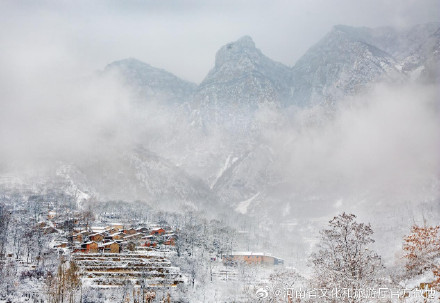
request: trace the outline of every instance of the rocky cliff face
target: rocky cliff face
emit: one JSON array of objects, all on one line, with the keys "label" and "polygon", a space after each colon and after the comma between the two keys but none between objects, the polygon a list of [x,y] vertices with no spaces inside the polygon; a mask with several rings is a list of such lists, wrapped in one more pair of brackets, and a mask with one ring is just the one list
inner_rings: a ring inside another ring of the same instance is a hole
[{"label": "rocky cliff face", "polygon": [[[429,23],[405,29],[396,29],[389,27],[374,28],[354,27],[340,25],[336,26],[322,39],[308,50],[304,56],[300,58],[293,68],[291,99],[291,103],[302,106],[308,106],[320,104],[333,104],[346,96],[355,95],[377,81],[402,81],[407,77],[419,77],[421,74],[413,71],[425,69],[425,65],[432,66],[433,57],[438,47],[438,37],[439,23]],[[431,67],[426,67],[428,72]]]},{"label": "rocky cliff face", "polygon": [[278,106],[287,99],[290,80],[290,68],[274,61],[265,56],[255,45],[251,37],[245,36],[236,41],[223,46],[216,54],[215,66],[208,74],[199,86],[192,102],[193,108],[200,111],[201,115],[207,120],[221,123],[240,122],[246,123],[249,118],[249,114],[264,104]]},{"label": "rocky cliff face", "polygon": [[368,84],[398,72],[394,66],[397,63],[391,55],[375,46],[367,43],[363,40],[361,35],[356,35],[351,27],[339,26],[335,26],[331,32],[326,35],[323,39],[307,51],[307,53],[297,62],[293,68],[292,87],[292,99],[294,103],[303,106],[307,106],[321,104],[333,104],[339,99],[345,96],[355,94]]}]

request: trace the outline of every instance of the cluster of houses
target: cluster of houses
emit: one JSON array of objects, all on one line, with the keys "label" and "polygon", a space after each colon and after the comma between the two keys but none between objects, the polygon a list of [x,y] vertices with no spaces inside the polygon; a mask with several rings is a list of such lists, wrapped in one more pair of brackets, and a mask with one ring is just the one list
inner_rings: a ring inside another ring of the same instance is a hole
[{"label": "cluster of houses", "polygon": [[144,226],[135,228],[133,227],[128,228],[119,223],[113,223],[108,226],[102,227],[92,227],[84,230],[74,229],[68,240],[58,244],[56,247],[61,248],[65,248],[70,247],[74,253],[119,253],[123,251],[133,251],[140,247],[144,247],[153,249],[165,246],[175,246],[176,234],[169,228],[157,226]]}]

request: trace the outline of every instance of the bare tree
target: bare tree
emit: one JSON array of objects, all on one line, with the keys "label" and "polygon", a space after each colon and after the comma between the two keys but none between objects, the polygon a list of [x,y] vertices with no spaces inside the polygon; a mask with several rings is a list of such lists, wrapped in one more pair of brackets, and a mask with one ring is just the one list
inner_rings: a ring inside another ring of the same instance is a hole
[{"label": "bare tree", "polygon": [[48,275],[46,279],[46,283],[48,287],[48,294],[50,301],[54,303],[64,302],[75,303],[75,295],[80,291],[81,287],[81,281],[79,269],[78,265],[74,261],[66,262],[61,256],[56,276]]},{"label": "bare tree", "polygon": [[354,299],[354,293],[359,290],[377,286],[379,282],[378,271],[383,268],[381,258],[373,251],[369,249],[369,245],[375,241],[370,236],[374,233],[369,224],[358,223],[355,221],[356,215],[343,213],[329,221],[329,228],[321,231],[321,237],[318,247],[318,251],[312,254],[311,259],[314,269],[314,281],[317,287],[330,290],[344,290],[349,293],[344,297],[338,297],[338,292],[332,302],[361,302],[361,299]]}]

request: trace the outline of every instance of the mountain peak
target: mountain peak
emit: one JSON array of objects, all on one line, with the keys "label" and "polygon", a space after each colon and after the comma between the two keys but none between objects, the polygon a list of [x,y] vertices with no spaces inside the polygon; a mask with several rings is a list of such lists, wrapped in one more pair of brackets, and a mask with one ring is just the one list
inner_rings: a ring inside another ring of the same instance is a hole
[{"label": "mountain peak", "polygon": [[257,48],[251,37],[245,36],[235,41],[227,44],[220,48],[216,55],[215,65],[199,86],[194,98],[195,108],[199,108],[204,120],[227,125],[232,127],[249,125],[249,113],[254,112],[260,105],[269,103],[277,105],[283,102],[289,90],[290,68],[268,58]]},{"label": "mountain peak", "polygon": [[253,40],[250,36],[246,35],[239,39],[234,43],[232,44],[236,44],[238,46],[250,48],[255,48],[255,44]]},{"label": "mountain peak", "polygon": [[216,57],[216,66],[220,66],[228,62],[233,62],[240,61],[243,57],[252,58],[258,57],[262,55],[260,51],[256,48],[254,42],[250,36],[244,36],[234,42],[229,43],[225,45],[217,52]]}]

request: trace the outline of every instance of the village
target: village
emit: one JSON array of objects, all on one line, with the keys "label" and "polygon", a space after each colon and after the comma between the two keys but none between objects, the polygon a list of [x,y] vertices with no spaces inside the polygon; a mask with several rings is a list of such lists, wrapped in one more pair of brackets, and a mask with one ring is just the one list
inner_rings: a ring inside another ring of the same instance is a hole
[{"label": "village", "polygon": [[134,227],[121,223],[109,223],[108,225],[84,226],[83,222],[73,222],[78,226],[68,233],[54,241],[53,247],[60,255],[64,255],[78,266],[81,279],[90,287],[95,288],[122,287],[128,283],[136,288],[148,286],[148,290],[164,287],[174,287],[185,281],[178,267],[172,266],[169,257],[175,253],[176,237],[175,231],[169,226],[154,224],[145,224],[141,226]]},{"label": "village", "polygon": [[[64,196],[51,194],[30,196],[23,204],[21,197],[9,201],[8,246],[4,247],[2,263],[6,270],[7,292],[24,298],[30,302],[58,302],[64,297],[73,296],[73,301],[94,302],[104,299],[126,302],[166,302],[170,298],[193,296],[198,289],[204,288],[215,293],[217,287],[229,287],[238,283],[245,285],[256,284],[261,280],[254,276],[256,270],[265,271],[283,267],[284,261],[266,252],[239,250],[248,247],[249,240],[244,238],[248,234],[234,230],[218,220],[207,221],[197,213],[190,211],[181,214],[160,212],[143,205],[140,209],[136,204],[121,205],[114,202],[98,203],[79,208]],[[242,287],[235,289],[234,298],[241,296]]]},{"label": "village", "polygon": [[174,246],[176,237],[175,233],[168,227],[163,228],[156,226],[129,228],[124,228],[124,225],[120,223],[113,223],[108,226],[103,227],[93,226],[86,230],[76,229],[69,235],[67,240],[57,244],[53,247],[60,248],[66,248],[70,245],[73,253],[120,253],[124,251],[134,251],[141,247],[150,248],[155,248],[158,246]]},{"label": "village", "polygon": [[[178,255],[184,245],[179,237],[179,233],[184,237],[185,233],[163,221],[154,223],[128,222],[112,222],[108,220],[104,223],[94,221],[92,226],[83,216],[77,216],[72,222],[73,227],[67,228],[67,232],[61,233],[53,241],[52,246],[59,256],[64,256],[74,262],[78,267],[78,274],[83,284],[89,288],[107,291],[113,289],[126,289],[128,284],[131,291],[125,297],[129,303],[130,297],[134,300],[144,297],[146,292],[154,297],[159,293],[170,292],[179,285],[191,286],[191,274],[182,272],[179,266],[181,261]],[[232,250],[222,252],[220,256],[214,253],[209,256],[210,276],[210,281],[237,281],[239,277],[238,268],[243,266],[266,267],[282,266],[284,261],[268,253],[247,251],[240,252]],[[58,224],[56,212],[49,210],[46,222],[46,230],[55,229]],[[64,227],[69,226],[64,223]]]},{"label": "village", "polygon": [[[253,244],[253,242],[265,243],[244,230],[228,226],[227,221],[205,218],[198,212],[191,210],[180,212],[166,212],[154,209],[145,204],[113,201],[91,203],[80,208],[76,207],[61,195],[50,195],[43,196],[34,195],[23,202],[21,197],[10,199],[2,211],[5,234],[0,261],[3,271],[2,283],[4,291],[0,293],[0,302],[15,302],[9,298],[20,297],[22,302],[79,302],[83,303],[102,302],[146,303],[161,302],[254,302],[257,292],[272,289],[292,280],[298,288],[308,283],[290,263],[264,250],[264,245]],[[427,284],[430,289],[434,285],[423,282],[420,286]]]}]

